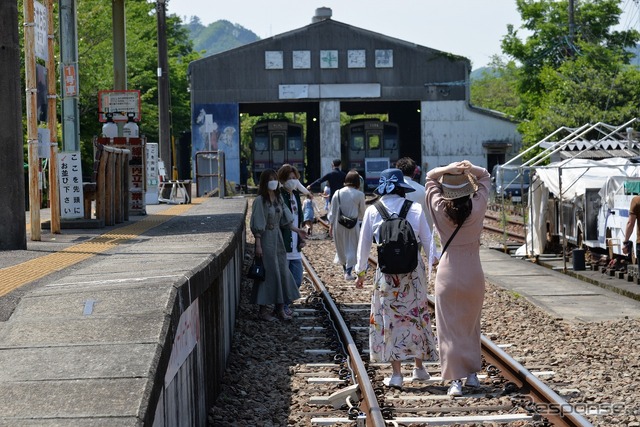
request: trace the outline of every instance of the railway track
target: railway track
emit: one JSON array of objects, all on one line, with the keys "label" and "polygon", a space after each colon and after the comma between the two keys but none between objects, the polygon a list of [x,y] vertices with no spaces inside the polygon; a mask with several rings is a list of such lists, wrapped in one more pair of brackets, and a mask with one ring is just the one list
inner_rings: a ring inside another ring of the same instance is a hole
[{"label": "railway track", "polygon": [[[318,410],[309,414],[308,425],[365,425],[369,426],[400,425],[468,425],[478,423],[491,423],[495,425],[574,426],[592,425],[580,415],[568,409],[570,405],[532,373],[508,355],[505,350],[486,337],[482,336],[482,348],[484,363],[483,372],[480,376],[482,386],[478,389],[465,389],[464,397],[454,398],[446,394],[447,385],[436,375],[439,371],[439,364],[425,364],[433,377],[429,381],[417,383],[405,378],[405,385],[401,391],[386,386],[391,373],[388,364],[368,364],[368,325],[370,304],[367,298],[370,292],[356,291],[352,283],[335,280],[326,286],[311,264],[327,261],[305,258],[303,262],[306,272],[307,294],[305,301],[323,309],[301,309],[297,322],[309,322],[317,324],[300,326],[305,331],[323,332],[334,338],[325,338],[321,341],[337,339],[340,343],[332,345],[332,349],[309,349],[310,354],[327,356],[326,362],[306,366],[303,370],[314,375],[308,378],[309,389],[303,392],[310,394],[309,404],[318,405]],[[412,364],[404,364],[403,372],[411,371]],[[312,312],[316,314],[313,318],[302,315]],[[318,313],[327,313],[328,318],[324,318]],[[553,375],[547,371],[537,375]],[[375,264],[375,259],[370,259],[370,263]]]},{"label": "railway track", "polygon": [[487,211],[485,215],[484,228],[486,232],[492,233],[500,236],[506,240],[510,241],[504,243],[525,243],[525,230],[524,223],[520,217],[508,217],[499,213],[491,211]]}]

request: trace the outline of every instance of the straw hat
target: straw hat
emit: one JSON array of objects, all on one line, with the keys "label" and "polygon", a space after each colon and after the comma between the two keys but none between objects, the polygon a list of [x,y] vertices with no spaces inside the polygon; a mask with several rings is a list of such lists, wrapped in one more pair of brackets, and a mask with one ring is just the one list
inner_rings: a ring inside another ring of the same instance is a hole
[{"label": "straw hat", "polygon": [[474,175],[466,173],[461,174],[445,174],[439,179],[442,186],[443,199],[451,200],[474,194],[478,189],[477,179]]}]

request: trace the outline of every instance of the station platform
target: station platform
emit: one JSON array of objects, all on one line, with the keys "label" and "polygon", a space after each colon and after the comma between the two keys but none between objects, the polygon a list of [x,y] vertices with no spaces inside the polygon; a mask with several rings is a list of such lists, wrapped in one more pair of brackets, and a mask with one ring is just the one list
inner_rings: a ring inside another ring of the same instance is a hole
[{"label": "station platform", "polygon": [[482,247],[480,252],[482,265],[486,280],[502,288],[511,290],[549,313],[556,318],[572,322],[588,322],[640,318],[640,286],[623,280],[608,276],[596,271],[573,271],[568,269],[565,274],[562,260],[544,260],[544,265],[534,263],[528,260],[517,258],[498,250]]},{"label": "station platform", "polygon": [[[27,251],[0,251],[0,425],[164,425],[159,420],[173,417],[178,407],[186,424],[198,425],[197,417],[206,417],[203,387],[207,387],[217,366],[194,366],[204,358],[214,356],[215,363],[224,365],[232,339],[215,327],[234,323],[233,304],[238,297],[227,282],[239,282],[243,260],[247,203],[244,199],[197,198],[188,205],[147,205],[147,215],[131,216],[126,223],[100,229],[65,229],[58,235],[43,229],[41,241],[27,241]],[[194,397],[202,407],[200,415],[183,401],[169,403],[175,391],[171,386],[190,374],[197,370],[201,378]],[[208,341],[206,351],[189,345],[188,339],[195,325],[183,322],[185,312],[199,298],[201,316],[196,310],[197,337]],[[219,289],[226,304],[226,317],[216,319],[215,326],[206,325],[204,311],[221,311],[210,301],[219,299]],[[214,340],[208,333],[224,338],[222,351],[211,347]],[[42,210],[42,221],[46,220],[47,210]]]}]

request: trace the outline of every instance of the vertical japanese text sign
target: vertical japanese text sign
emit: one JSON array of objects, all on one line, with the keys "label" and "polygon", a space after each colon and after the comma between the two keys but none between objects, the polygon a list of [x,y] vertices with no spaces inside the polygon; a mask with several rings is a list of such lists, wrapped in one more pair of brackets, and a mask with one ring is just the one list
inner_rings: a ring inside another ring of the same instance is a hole
[{"label": "vertical japanese text sign", "polygon": [[48,59],[48,20],[47,7],[34,0],[35,46],[35,53],[37,57],[45,61]]},{"label": "vertical japanese text sign", "polygon": [[83,192],[82,183],[81,160],[80,151],[76,152],[63,152],[58,155],[58,173],[60,197],[61,214],[61,218],[68,219],[84,218]]}]

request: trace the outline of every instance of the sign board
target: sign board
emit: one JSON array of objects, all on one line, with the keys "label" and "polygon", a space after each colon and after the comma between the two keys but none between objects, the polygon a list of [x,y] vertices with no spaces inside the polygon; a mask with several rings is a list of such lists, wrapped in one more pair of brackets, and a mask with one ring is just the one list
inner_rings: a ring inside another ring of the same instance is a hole
[{"label": "sign board", "polygon": [[77,72],[75,63],[70,65],[63,65],[64,81],[64,96],[67,97],[78,96]]},{"label": "sign board", "polygon": [[34,12],[35,46],[35,53],[37,57],[45,61],[48,59],[48,15],[46,6],[34,0]]},{"label": "sign board", "polygon": [[381,172],[390,167],[390,159],[387,157],[383,157],[379,158],[365,158],[365,189],[372,187],[376,187],[378,185]]},{"label": "sign board", "polygon": [[120,121],[125,122],[128,120],[127,113],[134,113],[134,121],[140,121],[141,115],[140,90],[106,90],[104,91],[99,91],[98,98],[99,122],[106,122],[106,113],[113,113],[113,120],[116,122]]},{"label": "sign board", "polygon": [[38,128],[38,158],[50,158],[50,148],[51,146],[50,133],[49,129],[45,128]]},{"label": "sign board", "polygon": [[83,190],[82,184],[81,155],[79,151],[75,152],[62,152],[57,156],[58,162],[58,176],[60,200],[61,212],[61,218],[66,219],[76,219],[84,217]]},{"label": "sign board", "polygon": [[199,307],[199,301],[197,298],[181,315],[178,323],[168,365],[166,370],[164,382],[165,388],[169,386],[171,382],[194,349],[200,340]]},{"label": "sign board", "polygon": [[158,158],[159,152],[158,143],[148,143],[145,145],[146,157],[146,183],[147,181],[145,197],[146,204],[158,204],[159,179]]}]

